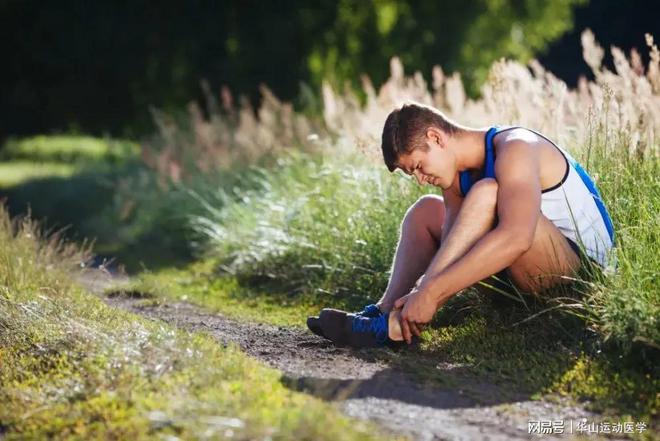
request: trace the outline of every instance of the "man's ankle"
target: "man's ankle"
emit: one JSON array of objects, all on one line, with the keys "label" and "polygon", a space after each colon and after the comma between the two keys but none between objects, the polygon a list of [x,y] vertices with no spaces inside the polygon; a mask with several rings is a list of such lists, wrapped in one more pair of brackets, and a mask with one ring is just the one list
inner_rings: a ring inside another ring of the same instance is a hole
[{"label": "man's ankle", "polygon": [[388,338],[393,341],[402,341],[404,340],[402,331],[400,323],[400,310],[395,310],[389,313],[388,318]]},{"label": "man's ankle", "polygon": [[384,303],[378,302],[380,303],[376,303],[376,305],[382,313],[389,313],[393,308],[393,304],[388,303]]}]

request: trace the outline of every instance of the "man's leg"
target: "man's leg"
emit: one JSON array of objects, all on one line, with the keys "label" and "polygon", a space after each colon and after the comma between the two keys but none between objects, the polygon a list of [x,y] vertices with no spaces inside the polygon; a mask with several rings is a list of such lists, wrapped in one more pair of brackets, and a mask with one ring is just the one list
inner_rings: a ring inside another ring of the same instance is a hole
[{"label": "man's leg", "polygon": [[[532,244],[530,248],[513,262],[506,270],[517,287],[524,291],[535,293],[552,286],[569,281],[580,267],[580,260],[566,238],[551,221],[541,214],[538,219]],[[439,251],[440,268],[445,268],[462,256],[482,237],[493,227],[496,216],[498,185],[494,179],[487,178],[479,181],[473,186],[463,203],[458,217]]]},{"label": "man's leg", "polygon": [[440,260],[445,267],[464,255],[475,243],[493,227],[497,194],[497,183],[492,179],[482,179],[474,185],[463,202],[450,231],[446,232],[442,231],[445,214],[445,208],[442,198],[426,196],[422,198],[409,209],[402,224],[401,234],[395,255],[392,272],[388,286],[382,298],[379,302],[383,311],[390,311],[397,299],[409,293],[418,279],[423,275],[437,252]]},{"label": "man's leg", "polygon": [[566,238],[550,220],[541,215],[537,224],[532,246],[513,263],[507,270],[508,274],[517,287],[524,291],[535,294],[547,288],[571,281],[579,269],[581,264],[580,258],[570,245]]},{"label": "man's leg", "polygon": [[[566,238],[551,221],[541,214],[538,219],[531,247],[511,264],[506,270],[512,280],[519,289],[532,293],[536,293],[550,287],[570,281],[580,267],[580,259],[570,245]],[[471,189],[463,203],[458,217],[439,251],[440,268],[445,268],[462,256],[482,237],[492,228],[496,217],[496,212],[498,185],[494,179],[487,178],[481,180]]]},{"label": "man's leg", "polygon": [[382,311],[387,312],[391,310],[396,300],[409,292],[426,270],[440,245],[442,230],[446,212],[443,198],[436,195],[425,195],[416,201],[407,211],[401,224],[400,235],[392,265],[391,274],[386,290],[378,303],[379,307]]},{"label": "man's leg", "polygon": [[[493,228],[496,216],[496,208],[498,185],[494,179],[487,178],[479,181],[474,185],[463,202],[458,215],[449,232],[442,232],[442,223],[432,222],[433,218],[421,209],[417,210],[418,216],[409,216],[417,228],[403,228],[393,267],[392,275],[386,291],[380,302],[383,310],[390,311],[395,300],[408,293],[427,268],[437,251],[440,267],[446,267],[461,257],[482,237]],[[532,246],[511,265],[507,270],[516,286],[524,291],[535,292],[568,280],[580,266],[580,260],[559,230],[545,216],[540,215]],[[431,237],[436,237],[439,230],[443,239],[440,247],[434,251],[427,241],[419,240],[425,236],[418,231],[424,228],[436,233]],[[408,213],[413,214],[414,206]],[[408,267],[409,262],[415,263]],[[444,221],[444,206],[442,212]]]}]

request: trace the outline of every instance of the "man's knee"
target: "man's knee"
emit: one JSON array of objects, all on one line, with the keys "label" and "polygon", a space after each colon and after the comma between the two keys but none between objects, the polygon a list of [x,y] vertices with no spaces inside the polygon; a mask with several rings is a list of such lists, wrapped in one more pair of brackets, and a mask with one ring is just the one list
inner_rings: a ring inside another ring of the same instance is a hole
[{"label": "man's knee", "polygon": [[466,198],[470,198],[490,207],[495,207],[497,200],[498,184],[496,180],[492,178],[483,178],[475,183],[471,188]]},{"label": "man's knee", "polygon": [[424,226],[434,231],[441,227],[445,216],[445,208],[444,199],[438,195],[424,195],[418,199],[415,203],[410,206],[405,215],[402,224],[403,228],[417,227]]}]

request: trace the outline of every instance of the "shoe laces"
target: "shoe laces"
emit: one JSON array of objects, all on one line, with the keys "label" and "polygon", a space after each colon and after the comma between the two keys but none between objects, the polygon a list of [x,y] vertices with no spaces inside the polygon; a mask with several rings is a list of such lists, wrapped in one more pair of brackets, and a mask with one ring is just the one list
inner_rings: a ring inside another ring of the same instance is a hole
[{"label": "shoe laces", "polygon": [[366,305],[362,311],[356,314],[356,315],[364,317],[377,317],[383,314],[376,304],[368,304],[370,305]]},{"label": "shoe laces", "polygon": [[375,336],[377,342],[381,344],[386,343],[388,336],[388,320],[389,314],[383,314],[377,317],[370,317],[356,316],[353,321],[352,326],[352,332],[371,333]]}]

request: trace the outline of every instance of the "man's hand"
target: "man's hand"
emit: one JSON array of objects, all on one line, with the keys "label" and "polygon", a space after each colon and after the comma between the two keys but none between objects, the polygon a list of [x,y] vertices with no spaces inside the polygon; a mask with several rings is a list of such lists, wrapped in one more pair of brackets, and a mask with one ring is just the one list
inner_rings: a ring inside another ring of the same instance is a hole
[{"label": "man's hand", "polygon": [[411,343],[413,334],[419,337],[423,325],[431,321],[437,309],[438,304],[428,291],[414,288],[410,293],[398,299],[395,303],[395,308],[403,308],[400,317],[400,322],[403,336],[407,343]]}]

